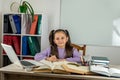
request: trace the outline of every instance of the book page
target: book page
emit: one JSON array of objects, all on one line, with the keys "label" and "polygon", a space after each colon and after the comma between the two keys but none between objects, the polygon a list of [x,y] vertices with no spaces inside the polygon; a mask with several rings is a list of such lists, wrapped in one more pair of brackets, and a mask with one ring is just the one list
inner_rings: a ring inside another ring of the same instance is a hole
[{"label": "book page", "polygon": [[70,65],[72,64],[67,64],[66,66],[71,69],[76,70],[83,72],[89,72],[89,67],[87,66],[83,66],[79,65],[79,67],[77,64],[73,65],[74,64]]},{"label": "book page", "polygon": [[90,65],[90,71],[104,75],[109,76],[110,76],[110,74],[109,69],[103,66],[97,65]]},{"label": "book page", "polygon": [[62,64],[66,64],[71,62],[65,61],[56,61],[58,62],[53,62],[54,68],[53,69],[65,70],[64,69],[64,67],[63,69]]},{"label": "book page", "polygon": [[[40,62],[50,67],[52,71],[55,67],[59,66],[62,66],[60,65],[67,63],[71,63],[67,61],[58,61],[54,62],[48,61],[44,59],[45,60],[41,60]],[[59,68],[60,68],[61,67],[59,67]]]},{"label": "book page", "polygon": [[114,68],[110,68],[109,71],[111,75],[112,76],[116,77],[120,77],[120,69]]},{"label": "book page", "polygon": [[50,67],[52,70],[54,67],[53,62],[52,62],[44,59],[38,62],[42,63],[45,64],[45,65]]},{"label": "book page", "polygon": [[65,64],[70,63],[72,62],[66,61],[56,61],[58,62],[53,62],[54,67],[52,71],[55,73],[70,74],[70,72],[66,71],[63,67],[62,65]]}]

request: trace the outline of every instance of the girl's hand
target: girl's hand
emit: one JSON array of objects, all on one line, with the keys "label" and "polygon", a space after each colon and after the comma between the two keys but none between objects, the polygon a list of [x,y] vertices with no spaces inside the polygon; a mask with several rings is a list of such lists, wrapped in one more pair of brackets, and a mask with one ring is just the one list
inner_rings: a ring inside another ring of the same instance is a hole
[{"label": "girl's hand", "polygon": [[54,54],[53,56],[46,58],[46,60],[54,62],[59,60],[57,58]]}]

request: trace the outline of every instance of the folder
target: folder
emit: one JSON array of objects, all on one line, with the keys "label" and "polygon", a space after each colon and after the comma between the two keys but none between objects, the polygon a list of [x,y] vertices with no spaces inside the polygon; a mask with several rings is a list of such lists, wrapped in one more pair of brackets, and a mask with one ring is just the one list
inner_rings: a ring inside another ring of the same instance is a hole
[{"label": "folder", "polygon": [[12,36],[9,35],[8,38],[7,43],[8,45],[12,45]]},{"label": "folder", "polygon": [[32,56],[35,56],[36,53],[40,52],[40,47],[39,42],[37,38],[38,37],[33,37],[29,36],[28,38],[28,42],[30,50]]},{"label": "folder", "polygon": [[16,34],[17,32],[17,30],[14,22],[13,15],[9,15],[9,20],[11,25],[12,31],[12,32]]},{"label": "folder", "polygon": [[27,36],[23,36],[22,39],[22,55],[28,55],[29,52],[28,47],[28,41],[27,43],[28,37]]},{"label": "folder", "polygon": [[3,25],[4,29],[4,33],[12,33],[12,31],[9,19],[9,15],[4,15],[4,27]]},{"label": "folder", "polygon": [[8,36],[6,35],[4,35],[3,39],[3,43],[7,44]]},{"label": "folder", "polygon": [[4,33],[8,33],[8,26],[9,28],[8,23],[8,18],[9,20],[8,15],[4,15]]},{"label": "folder", "polygon": [[[4,35],[3,42],[4,43],[10,45],[12,45],[12,36]],[[4,50],[3,49],[3,54],[6,54]]]},{"label": "folder", "polygon": [[20,55],[20,37],[18,36],[12,36],[13,46],[17,55]]},{"label": "folder", "polygon": [[34,15],[34,20],[31,25],[30,32],[30,34],[35,34],[36,32],[37,25],[38,19],[38,15]]},{"label": "folder", "polygon": [[17,34],[20,34],[21,32],[21,19],[20,15],[13,15],[13,18],[17,32]]},{"label": "folder", "polygon": [[40,36],[41,32],[41,25],[42,19],[42,15],[38,15],[38,23],[37,30],[37,34],[39,34]]},{"label": "folder", "polygon": [[20,15],[22,16],[22,21],[21,19],[22,23],[22,31],[20,31],[24,34],[29,34],[32,22],[32,18],[31,15],[26,14],[22,14],[24,15]]}]

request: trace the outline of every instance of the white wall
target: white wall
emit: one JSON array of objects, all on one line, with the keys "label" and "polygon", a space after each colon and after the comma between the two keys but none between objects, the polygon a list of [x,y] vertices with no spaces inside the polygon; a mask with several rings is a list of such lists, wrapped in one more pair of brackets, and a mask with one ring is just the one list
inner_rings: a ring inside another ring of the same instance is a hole
[{"label": "white wall", "polygon": [[[113,25],[113,20],[114,20],[120,17],[120,0],[62,0],[61,7],[61,26],[62,28],[66,28],[70,31],[72,40],[73,41],[76,43],[81,44],[87,43],[85,44],[105,45],[118,45],[120,46],[120,35],[119,38],[117,40],[119,39],[119,41],[116,42],[118,43],[114,43],[112,42],[113,38],[113,36],[115,40],[116,37],[114,37],[115,35],[113,35],[113,31],[115,31],[115,29]],[[119,28],[120,30],[120,25],[117,29],[118,33],[120,33]],[[77,35],[80,34],[80,36],[74,36]]]}]

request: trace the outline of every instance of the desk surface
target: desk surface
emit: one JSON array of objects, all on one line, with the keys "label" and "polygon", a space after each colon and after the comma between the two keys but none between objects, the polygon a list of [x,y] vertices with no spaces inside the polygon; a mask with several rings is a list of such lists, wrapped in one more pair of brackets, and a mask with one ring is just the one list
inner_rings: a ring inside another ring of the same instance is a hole
[{"label": "desk surface", "polygon": [[[31,76],[29,75],[34,76],[39,76],[48,77],[61,78],[65,78],[69,79],[67,78],[72,79],[83,79],[96,80],[96,79],[99,80],[108,80],[106,79],[111,80],[120,80],[120,78],[116,78],[103,76],[95,75],[86,75],[72,74],[62,74],[48,73],[35,73],[31,71],[30,72],[26,71],[23,69],[22,69],[14,64],[12,64],[5,67],[1,68],[0,67],[0,72],[3,74],[12,74],[23,75],[23,74],[27,76],[27,75]],[[116,67],[120,69],[120,66],[114,66],[112,67]]]}]

